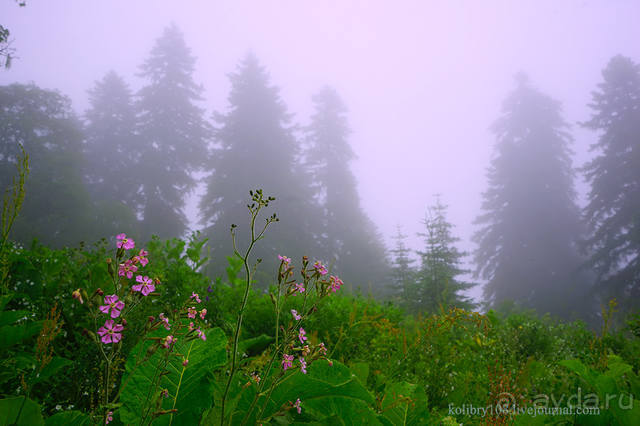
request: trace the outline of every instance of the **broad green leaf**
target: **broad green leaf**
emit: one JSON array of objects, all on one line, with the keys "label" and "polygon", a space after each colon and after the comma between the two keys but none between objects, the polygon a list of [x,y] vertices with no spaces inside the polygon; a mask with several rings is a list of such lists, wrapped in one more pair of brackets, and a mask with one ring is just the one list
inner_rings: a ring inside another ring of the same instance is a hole
[{"label": "broad green leaf", "polygon": [[46,419],[45,426],[88,426],[92,424],[91,419],[88,415],[79,411],[66,411],[58,413]]},{"label": "broad green leaf", "polygon": [[[373,397],[346,366],[334,361],[333,366],[329,365],[327,361],[319,360],[308,367],[308,374],[303,374],[299,371],[284,377],[275,388],[269,400],[265,406],[265,397],[261,397],[258,402],[257,407],[265,407],[261,419],[267,419],[273,416],[283,408],[290,407],[298,398],[309,407],[326,407],[322,411],[323,417],[330,417],[334,414],[346,418],[363,418],[369,415],[357,401],[361,402],[366,406],[374,401]],[[243,419],[256,392],[245,392],[239,402],[233,415],[231,423],[239,422]],[[254,411],[249,417],[248,424],[254,424],[259,413]],[[353,405],[342,400],[356,401]],[[352,417],[348,414],[350,410],[355,410]],[[375,416],[371,417],[375,420]]]},{"label": "broad green leaf", "polygon": [[7,304],[13,297],[15,295],[11,294],[7,294],[9,295],[0,296],[0,311],[4,310],[4,308]]},{"label": "broad green leaf", "polygon": [[33,426],[44,425],[44,421],[42,415],[40,406],[34,401],[23,396],[19,396],[0,400],[0,426],[16,425],[19,426]]},{"label": "broad green leaf", "polygon": [[15,323],[17,321],[23,318],[28,318],[32,314],[28,311],[20,310],[14,311],[0,311],[0,326],[3,326]]},{"label": "broad green leaf", "polygon": [[[125,371],[122,381],[124,387],[121,396],[122,407],[119,412],[122,421],[126,424],[140,424],[142,413],[152,414],[161,389],[167,389],[170,397],[162,399],[161,410],[178,409],[177,413],[161,415],[152,424],[167,424],[171,421],[175,424],[197,424],[202,413],[212,406],[213,394],[211,372],[226,363],[226,350],[227,338],[221,329],[215,328],[207,331],[207,341],[198,339],[187,342],[179,337],[174,347],[174,355],[170,357],[166,370],[169,374],[163,375],[155,395],[152,385],[157,373],[157,367],[163,365],[165,348],[159,348],[146,362],[135,368],[137,358],[141,360],[153,344],[149,339],[139,343],[131,352],[125,364]],[[161,336],[168,334],[163,328],[155,333]],[[181,364],[186,357],[189,361],[186,367]]]},{"label": "broad green leaf", "polygon": [[427,405],[426,396],[423,388],[416,385],[404,382],[390,384],[387,388],[381,405],[382,411],[382,416],[389,420],[393,425],[419,425],[426,424],[429,417],[429,411]]},{"label": "broad green leaf", "polygon": [[262,335],[252,338],[241,341],[238,345],[238,353],[241,354],[245,353],[251,356],[258,354],[265,350],[275,339],[273,337],[263,334]]},{"label": "broad green leaf", "polygon": [[349,365],[349,367],[352,372],[360,381],[364,386],[366,386],[369,374],[369,363],[359,362],[355,363]]},{"label": "broad green leaf", "polygon": [[35,322],[28,322],[16,325],[8,325],[0,327],[0,348],[5,349],[14,345],[37,334],[42,329],[42,321],[37,321]]}]

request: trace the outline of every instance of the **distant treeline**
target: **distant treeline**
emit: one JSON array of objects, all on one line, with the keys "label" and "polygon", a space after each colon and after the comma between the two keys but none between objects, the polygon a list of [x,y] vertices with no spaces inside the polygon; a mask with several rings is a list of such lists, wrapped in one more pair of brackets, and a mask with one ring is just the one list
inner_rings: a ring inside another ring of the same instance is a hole
[{"label": "distant treeline", "polygon": [[[465,253],[460,252],[443,203],[438,198],[425,216],[424,249],[418,252],[417,266],[399,231],[397,246],[388,251],[377,229],[362,208],[350,164],[355,156],[350,146],[347,108],[334,88],[324,87],[313,97],[314,112],[306,126],[296,125],[264,68],[252,53],[245,56],[231,75],[226,112],[208,116],[200,106],[204,89],[193,80],[195,60],[177,27],[167,27],[139,69],[145,85],[134,93],[122,77],[111,70],[89,90],[90,107],[79,118],[66,96],[34,86],[17,84],[0,87],[0,179],[6,188],[15,177],[21,144],[31,159],[24,206],[11,238],[27,246],[34,238],[55,248],[123,233],[145,242],[154,234],[162,238],[185,237],[189,227],[184,213],[185,199],[202,179],[206,189],[199,203],[200,227],[211,249],[210,276],[222,275],[231,249],[230,225],[237,224],[239,244],[246,242],[248,191],[259,188],[278,199],[270,208],[280,219],[256,250],[256,257],[263,259],[259,285],[270,285],[278,254],[299,257],[306,254],[327,262],[349,287],[395,299],[412,312],[432,312],[444,307],[476,307],[462,292],[475,285],[462,280]],[[580,124],[599,133],[592,161],[578,171],[572,165],[569,127],[562,117],[560,104],[536,89],[522,74],[492,129],[496,139],[476,235],[475,276],[487,282],[484,291],[486,306],[496,307],[509,301],[553,315],[594,319],[601,303],[615,296],[627,308],[638,308],[640,287],[640,69],[632,60],[616,55],[603,70],[603,80],[593,94],[590,120]],[[581,212],[575,201],[574,178],[579,171],[591,185],[588,206]]]}]

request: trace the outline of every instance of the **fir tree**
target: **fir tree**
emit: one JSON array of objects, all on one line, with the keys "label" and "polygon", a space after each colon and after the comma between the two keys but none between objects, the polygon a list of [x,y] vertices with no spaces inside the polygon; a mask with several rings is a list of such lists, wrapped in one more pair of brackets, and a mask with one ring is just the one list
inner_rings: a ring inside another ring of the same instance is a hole
[{"label": "fir tree", "polygon": [[[290,118],[276,88],[270,84],[268,74],[253,54],[249,54],[241,61],[235,73],[230,74],[231,84],[228,113],[216,115],[215,148],[209,161],[206,191],[200,203],[201,220],[215,255],[219,261],[233,252],[229,230],[232,224],[238,225],[236,232],[239,244],[247,240],[248,218],[247,202],[249,190],[262,189],[265,196],[273,196],[277,199],[264,211],[270,215],[276,211],[280,222],[269,229],[267,238],[261,241],[254,253],[266,263],[260,269],[259,274],[268,271],[269,276],[262,275],[260,284],[266,286],[272,278],[271,273],[277,266],[279,253],[293,258],[307,254],[314,257],[312,218],[314,207],[310,194],[308,178],[298,165],[299,147],[290,124]],[[224,265],[220,261],[210,272],[214,274],[224,271]]]},{"label": "fir tree", "polygon": [[106,236],[126,230],[130,236],[137,237],[137,214],[142,212],[143,203],[138,165],[141,161],[141,149],[136,133],[136,114],[131,93],[127,85],[121,77],[111,70],[89,92],[90,107],[85,114],[85,141],[84,148],[86,181],[98,214],[95,220],[97,228]]},{"label": "fir tree", "polygon": [[393,237],[396,242],[395,246],[391,251],[392,256],[391,279],[391,287],[395,297],[401,305],[407,305],[410,301],[410,296],[411,292],[414,287],[414,281],[416,277],[416,272],[413,266],[414,260],[411,256],[411,250],[407,247],[405,243],[407,236],[401,232],[400,225],[397,228],[397,234]]},{"label": "fir tree", "polygon": [[622,56],[612,58],[602,73],[603,79],[594,93],[590,106],[593,112],[591,119],[583,125],[600,133],[599,141],[592,146],[591,150],[599,154],[584,167],[585,176],[592,185],[584,215],[592,235],[586,240],[590,255],[589,264],[597,273],[602,296],[607,299],[617,297],[625,306],[637,308],[640,294],[640,67],[630,59]]},{"label": "fir tree", "polygon": [[576,286],[580,279],[574,274],[580,262],[576,252],[576,243],[579,237],[579,216],[574,200],[573,175],[569,146],[571,139],[557,102],[533,88],[521,74],[517,80],[517,87],[507,98],[503,106],[503,116],[492,126],[496,137],[495,154],[488,172],[488,189],[483,196],[482,213],[475,222],[483,226],[474,237],[478,247],[475,258],[478,269],[477,274],[488,281],[484,289],[486,299],[493,306],[507,300],[514,301],[525,307],[537,309],[541,313],[567,316],[583,307],[575,305],[585,293],[586,287],[580,288]]},{"label": "fir tree", "polygon": [[362,209],[357,189],[357,183],[349,164],[356,157],[348,141],[350,132],[346,116],[347,108],[334,89],[326,87],[313,97],[315,109],[310,125],[306,129],[308,146],[307,157],[307,165],[311,173],[317,201],[323,208],[320,242],[327,257],[332,261],[336,272],[342,276],[345,282],[354,286],[374,289],[378,293],[387,292],[391,289],[383,288],[387,283],[390,271],[384,244],[375,226]]},{"label": "fir tree", "polygon": [[57,247],[76,244],[87,237],[91,221],[92,210],[89,196],[83,183],[81,169],[83,159],[81,153],[82,133],[80,123],[72,110],[70,100],[56,92],[45,90],[33,85],[12,84],[0,87],[0,181],[5,189],[9,187],[16,172],[16,164],[21,144],[28,155],[31,170],[25,185],[26,195],[21,212],[13,227],[12,238],[23,243],[30,243],[34,237],[46,245]]},{"label": "fir tree", "polygon": [[408,292],[408,303],[411,311],[416,312],[424,311],[434,313],[454,307],[465,309],[472,309],[474,305],[469,297],[460,293],[476,285],[461,280],[458,276],[469,273],[463,267],[463,259],[467,254],[458,250],[455,244],[459,242],[459,238],[453,236],[452,231],[453,225],[446,220],[446,208],[437,197],[435,204],[428,209],[424,220],[425,232],[417,234],[423,238],[425,245],[424,251],[417,251],[421,262],[414,288]]},{"label": "fir tree", "polygon": [[204,111],[196,103],[202,100],[203,89],[193,81],[195,59],[186,45],[181,32],[174,25],[167,28],[155,44],[150,55],[141,67],[141,77],[147,78],[148,84],[139,91],[139,131],[141,147],[140,160],[136,168],[140,181],[143,204],[143,236],[146,240],[154,233],[163,238],[181,236],[186,232],[187,222],[183,209],[185,195],[195,187],[196,181],[191,173],[203,166],[210,137],[210,126],[204,118]]}]

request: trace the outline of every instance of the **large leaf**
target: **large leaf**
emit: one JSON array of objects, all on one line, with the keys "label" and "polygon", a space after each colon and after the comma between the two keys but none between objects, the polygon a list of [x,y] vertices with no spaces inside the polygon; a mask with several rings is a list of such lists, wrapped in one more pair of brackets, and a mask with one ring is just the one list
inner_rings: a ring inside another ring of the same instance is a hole
[{"label": "large leaf", "polygon": [[32,314],[28,311],[22,310],[16,310],[14,311],[0,311],[0,326],[4,326],[7,325],[12,324],[20,319],[27,318]]},{"label": "large leaf", "polygon": [[0,327],[0,348],[5,349],[23,341],[24,340],[37,334],[42,328],[42,321],[38,321],[34,322],[27,322],[15,325],[8,325]]},{"label": "large leaf", "polygon": [[[367,405],[373,403],[374,398],[346,366],[334,361],[333,366],[329,365],[327,361],[320,360],[313,363],[308,369],[308,374],[303,374],[298,371],[287,376],[278,383],[265,406],[265,395],[258,400],[257,407],[265,407],[262,419],[270,418],[283,409],[288,407],[299,398],[305,406],[315,414],[321,414],[323,418],[330,418],[335,416],[353,420],[358,424],[360,419],[375,419],[375,415],[371,417],[372,412]],[[231,423],[240,422],[248,411],[256,391],[244,393],[234,410]],[[248,418],[248,424],[254,424],[259,413],[254,410]]]},{"label": "large leaf", "polygon": [[32,385],[46,380],[57,373],[63,368],[68,366],[72,364],[72,361],[61,357],[53,357],[51,360],[38,375],[31,380]]},{"label": "large leaf", "polygon": [[44,425],[44,421],[41,412],[40,406],[34,401],[23,396],[19,396],[0,400],[0,426],[16,425],[19,426],[33,426]]},{"label": "large leaf", "polygon": [[387,388],[381,405],[382,411],[382,415],[394,425],[421,425],[426,424],[429,416],[429,411],[427,405],[426,396],[423,388],[404,382],[391,384]]},{"label": "large leaf", "polygon": [[88,415],[83,413],[79,411],[66,411],[58,413],[46,419],[45,426],[88,426],[92,424],[91,419]]},{"label": "large leaf", "polygon": [[[187,342],[179,338],[174,347],[174,353],[181,356],[171,356],[165,371],[169,372],[162,377],[158,390],[167,389],[170,397],[163,399],[160,410],[178,409],[176,413],[163,415],[154,420],[154,424],[167,424],[171,421],[175,424],[197,424],[202,413],[212,405],[213,396],[211,372],[226,363],[226,350],[227,338],[221,329],[215,328],[207,331],[207,341],[198,339]],[[154,413],[157,394],[152,394],[152,383],[157,373],[157,366],[162,364],[165,349],[160,348],[143,364],[135,368],[138,359],[142,359],[153,343],[148,339],[135,346],[126,362],[122,382],[124,386],[121,396],[122,406],[119,412],[121,420],[126,424],[141,424],[141,413],[150,406],[148,413]],[[182,366],[183,356],[189,360],[187,367]],[[167,335],[166,330],[158,330],[158,335]]]}]

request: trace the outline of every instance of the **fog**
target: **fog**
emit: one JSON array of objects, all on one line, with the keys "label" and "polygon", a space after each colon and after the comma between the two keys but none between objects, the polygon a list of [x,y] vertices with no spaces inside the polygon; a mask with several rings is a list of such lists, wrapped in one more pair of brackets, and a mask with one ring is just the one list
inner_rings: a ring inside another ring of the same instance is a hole
[{"label": "fog", "polygon": [[[196,60],[194,80],[204,86],[206,117],[228,109],[229,75],[248,51],[253,53],[268,72],[295,122],[306,126],[313,111],[311,96],[326,84],[336,89],[348,109],[347,118],[352,132],[349,141],[357,157],[352,164],[362,205],[391,249],[397,225],[401,225],[411,249],[422,249],[423,242],[415,233],[424,231],[421,222],[436,193],[449,208],[448,217],[461,241],[458,247],[471,253],[476,247],[470,240],[477,228],[472,222],[479,216],[483,190],[487,188],[486,172],[496,139],[489,126],[500,116],[502,102],[514,87],[514,75],[525,71],[533,87],[561,102],[564,119],[572,126],[574,167],[582,166],[590,157],[588,146],[596,141],[597,134],[576,124],[589,118],[588,104],[609,59],[618,53],[640,61],[640,2],[633,1],[327,1],[320,2],[278,1],[177,2],[173,1],[52,2],[29,0],[24,8],[5,0],[0,6],[0,22],[10,30],[17,56],[9,70],[0,71],[0,85],[31,82],[69,96],[79,116],[89,107],[87,90],[109,70],[115,70],[137,91],[143,84],[138,76],[139,68],[165,27],[173,23],[181,30]],[[193,228],[198,228],[197,204],[199,191],[189,199],[187,214]],[[585,205],[586,185],[577,176],[578,204]],[[471,291],[476,300],[481,296],[480,286]]]}]

